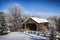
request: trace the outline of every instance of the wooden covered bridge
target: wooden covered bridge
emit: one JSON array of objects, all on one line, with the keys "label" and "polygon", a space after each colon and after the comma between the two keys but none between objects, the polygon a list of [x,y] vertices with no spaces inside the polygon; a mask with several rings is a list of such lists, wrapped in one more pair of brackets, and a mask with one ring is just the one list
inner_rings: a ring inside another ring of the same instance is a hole
[{"label": "wooden covered bridge", "polygon": [[21,28],[25,30],[23,31],[38,31],[48,29],[48,21],[49,20],[40,18],[34,17],[29,18],[24,24],[23,24]]}]

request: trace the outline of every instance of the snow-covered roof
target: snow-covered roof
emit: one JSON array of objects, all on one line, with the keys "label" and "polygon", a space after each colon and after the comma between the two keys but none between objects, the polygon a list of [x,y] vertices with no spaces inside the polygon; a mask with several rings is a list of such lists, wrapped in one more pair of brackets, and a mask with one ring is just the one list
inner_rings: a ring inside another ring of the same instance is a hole
[{"label": "snow-covered roof", "polygon": [[47,22],[49,21],[46,19],[35,17],[31,17],[31,19],[32,19],[38,23],[42,23]]}]

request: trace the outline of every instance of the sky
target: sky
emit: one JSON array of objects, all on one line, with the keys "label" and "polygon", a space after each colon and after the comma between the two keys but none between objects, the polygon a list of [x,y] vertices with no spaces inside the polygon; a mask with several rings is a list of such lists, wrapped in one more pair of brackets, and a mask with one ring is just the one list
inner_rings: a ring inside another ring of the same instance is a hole
[{"label": "sky", "polygon": [[22,7],[24,11],[29,13],[31,15],[38,15],[43,17],[56,16],[60,16],[60,0],[0,0],[0,11],[8,10],[10,6],[14,4],[15,3],[16,3],[22,6]]}]

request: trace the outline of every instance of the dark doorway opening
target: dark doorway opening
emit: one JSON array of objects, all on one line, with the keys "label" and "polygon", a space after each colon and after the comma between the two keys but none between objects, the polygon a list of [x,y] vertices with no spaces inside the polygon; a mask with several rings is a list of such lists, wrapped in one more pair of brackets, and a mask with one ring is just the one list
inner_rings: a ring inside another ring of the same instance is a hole
[{"label": "dark doorway opening", "polygon": [[36,31],[37,29],[37,27],[35,23],[31,23],[27,24],[28,26],[26,27],[29,27],[29,30]]}]

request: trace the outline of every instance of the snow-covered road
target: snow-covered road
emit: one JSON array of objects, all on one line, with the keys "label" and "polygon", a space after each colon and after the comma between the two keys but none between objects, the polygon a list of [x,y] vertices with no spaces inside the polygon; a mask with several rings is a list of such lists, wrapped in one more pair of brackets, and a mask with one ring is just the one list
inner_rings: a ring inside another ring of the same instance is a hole
[{"label": "snow-covered road", "polygon": [[44,37],[37,36],[32,34],[28,34],[19,32],[12,32],[7,35],[1,36],[0,35],[0,40],[46,40],[46,38]]}]

